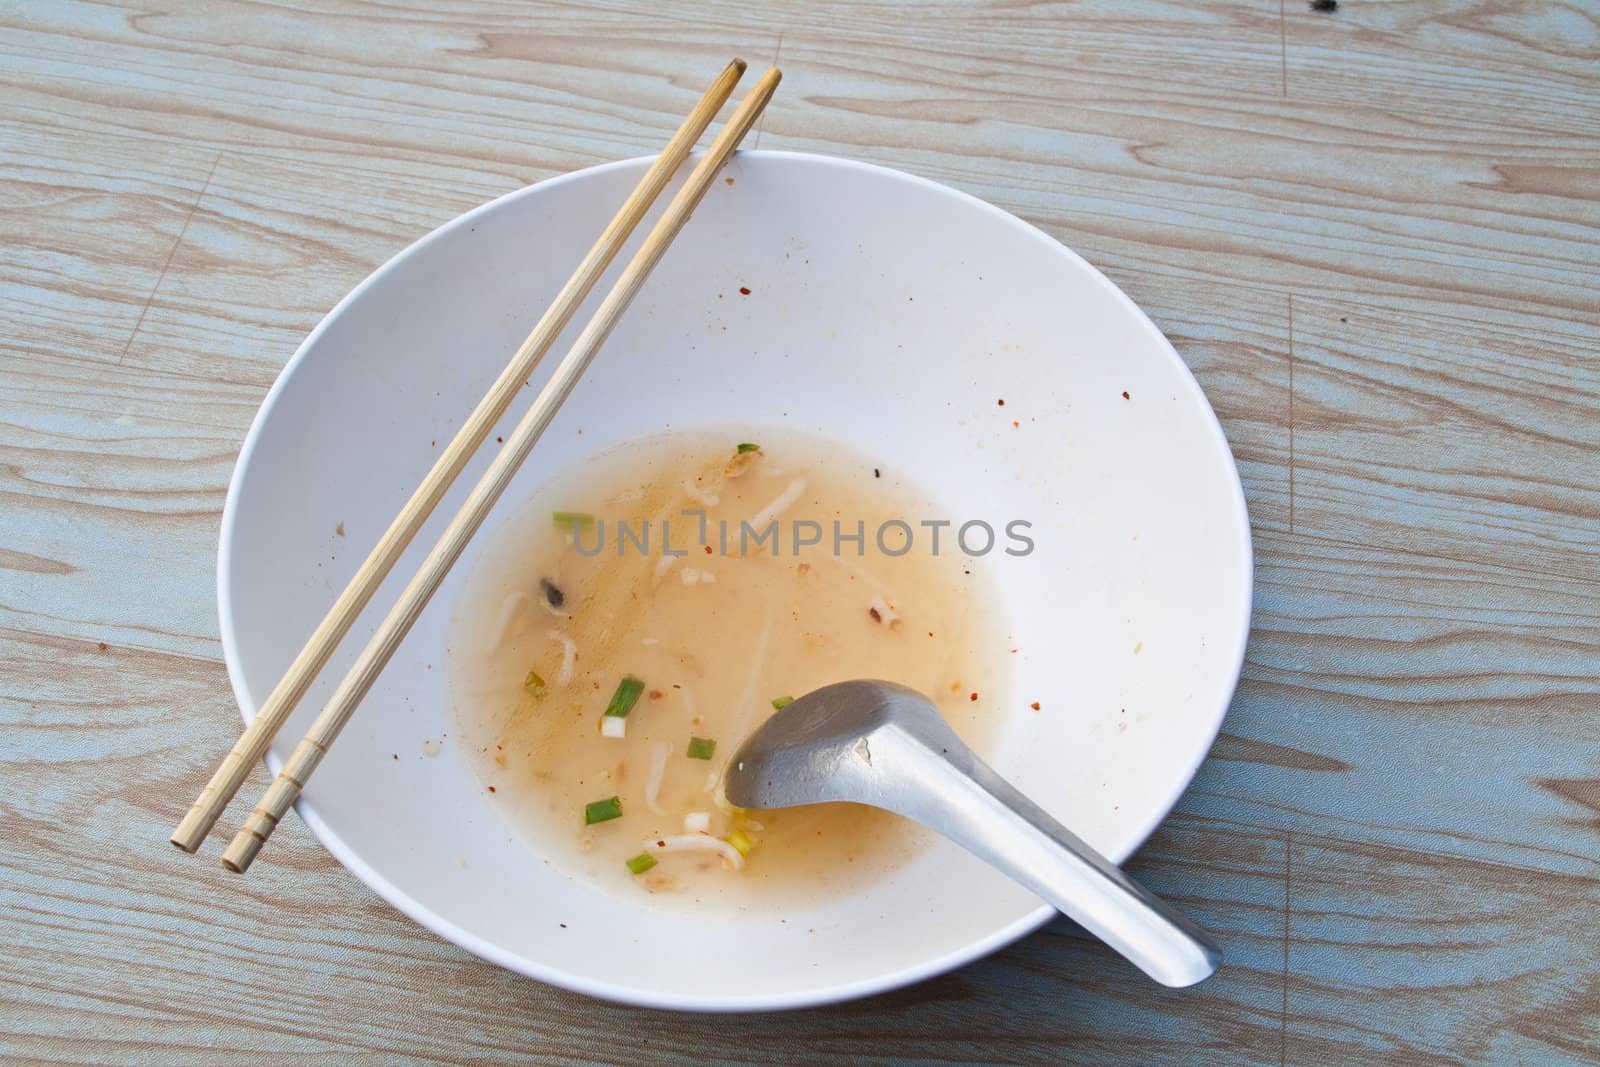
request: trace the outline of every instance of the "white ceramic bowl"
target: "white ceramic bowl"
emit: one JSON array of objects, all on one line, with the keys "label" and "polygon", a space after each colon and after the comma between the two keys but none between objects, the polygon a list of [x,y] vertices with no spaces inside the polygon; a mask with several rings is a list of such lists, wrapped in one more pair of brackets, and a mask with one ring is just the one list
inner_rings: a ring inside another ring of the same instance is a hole
[{"label": "white ceramic bowl", "polygon": [[[1125,860],[1168,813],[1213,742],[1237,681],[1249,624],[1252,566],[1244,497],[1227,443],[1201,391],[1172,347],[1130,300],[1076,254],[1009,214],[930,181],[856,162],[792,153],[743,152],[710,194],[521,472],[508,504],[592,452],[664,426],[773,422],[821,433],[868,452],[933,492],[955,515],[1031,520],[1036,553],[990,562],[1015,636],[1013,706],[993,760],[998,769],[1106,855]],[[776,917],[718,918],[599,896],[513,838],[450,739],[444,642],[469,552],[334,748],[297,809],[323,843],[376,892],[419,922],[477,955],[539,979],[617,1001],[679,1009],[748,1010],[806,1006],[886,990],[966,963],[1036,928],[1055,913],[954,847],[941,844],[867,891],[779,922]],[[219,553],[220,625],[227,667],[247,718],[647,164],[639,159],[585,170],[515,192],[456,219],[408,248],[361,284],[312,332],[275,384],[248,435],[227,497]],[[370,610],[272,749],[274,771],[376,622]],[[385,610],[494,450],[491,440],[375,600]],[[588,315],[587,308],[544,364],[552,368]],[[437,759],[420,756],[424,740],[445,737]]]}]

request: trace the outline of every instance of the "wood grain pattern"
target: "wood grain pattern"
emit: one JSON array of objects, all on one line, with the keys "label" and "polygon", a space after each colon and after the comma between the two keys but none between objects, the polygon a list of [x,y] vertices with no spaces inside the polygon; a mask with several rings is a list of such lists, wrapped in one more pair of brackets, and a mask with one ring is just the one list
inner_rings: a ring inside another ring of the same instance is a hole
[{"label": "wood grain pattern", "polygon": [[[1592,5],[1496,0],[1345,2],[1330,16],[1295,0],[742,4],[470,0],[423,9],[361,0],[232,0],[160,11],[115,0],[0,5],[0,931],[0,1059],[85,1062],[972,1063],[1583,1063],[1600,1057],[1600,749],[1600,195],[1600,23]],[[317,318],[374,267],[439,223],[502,192],[579,166],[652,151],[730,54],[788,75],[758,144],[854,155],[946,181],[1011,209],[1087,255],[1149,311],[1206,387],[1238,457],[1257,541],[1257,614],[1243,679],[1224,732],[1179,809],[1133,862],[1137,874],[1219,934],[1230,960],[1216,979],[1186,993],[1155,989],[1065,920],[961,972],[865,1002],[764,1018],[687,1019],[595,1003],[485,966],[399,916],[348,875],[291,819],[274,842],[274,861],[242,881],[166,848],[165,833],[238,725],[216,641],[212,571],[223,490],[240,440],[268,384]],[[92,835],[96,822],[135,829],[119,854]],[[282,930],[310,926],[316,937],[291,947]],[[279,927],[267,900],[306,920]],[[295,980],[263,984],[269,964]]]},{"label": "wood grain pattern", "polygon": [[[1593,943],[1575,931],[1591,927],[1600,907],[1600,879],[1543,874],[1369,844],[1295,837],[1291,843],[1295,906],[1291,921],[1291,973],[1287,999],[1293,1021],[1287,1054],[1292,1062],[1383,1063],[1592,1063],[1600,1045],[1600,983],[1595,975]],[[1436,932],[1448,916],[1448,937]]]},{"label": "wood grain pattern", "polygon": [[1581,784],[1600,776],[1593,739],[1600,700],[1600,585],[1513,568],[1468,564],[1369,546],[1270,535],[1257,538],[1257,607],[1243,681],[1225,726],[1226,735],[1182,803],[1184,811],[1307,832],[1327,831],[1371,841],[1590,877],[1600,874],[1600,852]]}]

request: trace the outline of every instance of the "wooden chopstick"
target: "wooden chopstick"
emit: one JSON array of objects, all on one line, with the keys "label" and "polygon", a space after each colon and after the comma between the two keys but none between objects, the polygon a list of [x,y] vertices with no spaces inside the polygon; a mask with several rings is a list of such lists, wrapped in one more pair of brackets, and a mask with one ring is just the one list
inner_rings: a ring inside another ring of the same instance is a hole
[{"label": "wooden chopstick", "polygon": [[222,864],[237,873],[246,870],[270,834],[300,794],[316,767],[501,495],[671,243],[705,195],[716,176],[763,111],[781,79],[781,72],[770,68],[748,94],[697,165],[525,415],[507,437],[506,442],[392,608],[224,854]]},{"label": "wooden chopstick", "polygon": [[171,844],[191,854],[198,848],[242,783],[398,559],[587,296],[730,95],[747,66],[737,57],[718,75],[601,234],[547,310],[350,581],[221,764],[170,838]]}]

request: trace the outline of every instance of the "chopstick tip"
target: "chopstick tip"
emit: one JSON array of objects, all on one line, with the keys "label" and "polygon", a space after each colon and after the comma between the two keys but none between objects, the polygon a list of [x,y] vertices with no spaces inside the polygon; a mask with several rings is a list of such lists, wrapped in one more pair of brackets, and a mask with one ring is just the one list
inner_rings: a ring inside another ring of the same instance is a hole
[{"label": "chopstick tip", "polygon": [[729,65],[735,69],[741,77],[746,71],[748,66],[745,60],[737,56],[734,57]]}]

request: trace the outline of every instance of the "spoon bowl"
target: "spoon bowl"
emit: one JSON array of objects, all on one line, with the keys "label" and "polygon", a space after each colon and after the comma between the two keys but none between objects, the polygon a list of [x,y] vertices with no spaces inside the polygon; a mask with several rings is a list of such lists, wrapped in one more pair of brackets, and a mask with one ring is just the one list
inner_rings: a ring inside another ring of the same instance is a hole
[{"label": "spoon bowl", "polygon": [[824,687],[794,701],[752,734],[730,761],[724,784],[728,800],[741,807],[767,809],[847,800],[893,811],[944,835],[1016,880],[1074,919],[1159,982],[1172,987],[1189,986],[1215,973],[1221,951],[1203,931],[1137,884],[988,767],[955,734],[929,699],[910,688],[885,681],[855,680]]}]

